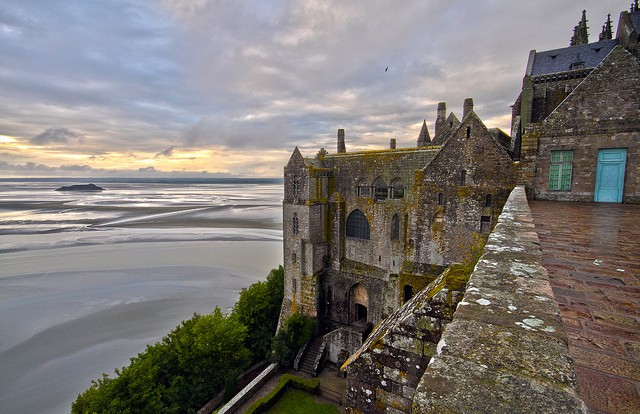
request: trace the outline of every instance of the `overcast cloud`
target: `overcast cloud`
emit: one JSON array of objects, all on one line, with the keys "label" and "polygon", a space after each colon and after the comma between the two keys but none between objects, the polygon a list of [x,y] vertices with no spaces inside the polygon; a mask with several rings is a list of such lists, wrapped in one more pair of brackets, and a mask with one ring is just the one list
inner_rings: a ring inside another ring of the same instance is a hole
[{"label": "overcast cloud", "polygon": [[510,130],[510,106],[518,95],[530,49],[544,50],[566,47],[583,8],[587,8],[591,41],[595,41],[609,12],[616,28],[619,12],[628,7],[628,1],[576,0],[523,2],[508,0],[405,0],[301,1],[291,0],[254,1],[190,0],[0,0],[0,176],[17,176],[39,170],[44,175],[119,175],[139,172],[234,174],[278,176],[295,144],[307,155],[314,155],[321,146],[334,151],[337,128],[345,128],[348,149],[384,147],[389,138],[397,138],[399,147],[414,146],[424,118],[432,135],[437,103],[444,100],[459,117],[464,97],[474,97],[475,109],[488,126]]}]

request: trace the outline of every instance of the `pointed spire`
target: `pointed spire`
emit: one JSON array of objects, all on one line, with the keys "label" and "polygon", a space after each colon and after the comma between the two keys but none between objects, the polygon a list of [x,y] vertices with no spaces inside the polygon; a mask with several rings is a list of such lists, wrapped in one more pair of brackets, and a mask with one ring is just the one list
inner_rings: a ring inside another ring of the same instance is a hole
[{"label": "pointed spire", "polygon": [[611,16],[612,15],[608,14],[607,20],[603,26],[602,31],[599,36],[599,41],[607,40],[611,40],[613,37],[613,32],[612,27]]},{"label": "pointed spire", "polygon": [[570,46],[582,45],[583,44],[588,44],[588,28],[587,23],[588,21],[586,17],[586,10],[583,10],[581,19],[579,23],[574,28],[574,34],[570,42]]},{"label": "pointed spire", "polygon": [[425,119],[422,126],[418,139],[417,143],[417,147],[420,147],[427,146],[431,143],[431,139],[429,133],[426,123],[426,119]]}]

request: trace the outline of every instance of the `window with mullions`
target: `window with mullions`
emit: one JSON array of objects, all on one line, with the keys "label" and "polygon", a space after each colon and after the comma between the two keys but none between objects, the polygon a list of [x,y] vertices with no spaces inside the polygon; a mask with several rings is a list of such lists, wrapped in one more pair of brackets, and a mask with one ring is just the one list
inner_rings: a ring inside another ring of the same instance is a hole
[{"label": "window with mullions", "polygon": [[296,213],[295,212],[293,217],[292,224],[292,228],[293,234],[298,234],[299,232],[299,219]]},{"label": "window with mullions", "polygon": [[352,212],[349,215],[346,222],[346,236],[349,237],[368,240],[370,239],[370,230],[368,221],[366,217],[362,211],[357,209]]},{"label": "window with mullions", "polygon": [[557,151],[551,151],[550,159],[549,188],[550,191],[570,191],[571,187],[572,164],[573,156],[573,150],[561,150]]}]

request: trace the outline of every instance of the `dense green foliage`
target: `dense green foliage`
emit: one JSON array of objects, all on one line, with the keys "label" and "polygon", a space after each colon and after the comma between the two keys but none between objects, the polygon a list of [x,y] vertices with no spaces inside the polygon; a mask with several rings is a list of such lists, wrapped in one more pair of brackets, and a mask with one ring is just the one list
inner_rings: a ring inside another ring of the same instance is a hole
[{"label": "dense green foliage", "polygon": [[103,378],[92,382],[92,386],[80,394],[72,406],[72,413],[194,413],[214,395],[224,389],[234,388],[236,377],[249,366],[252,360],[266,357],[264,348],[269,349],[277,324],[282,297],[284,272],[282,266],[269,274],[266,282],[259,282],[242,291],[238,302],[230,315],[224,315],[218,307],[210,315],[197,315],[179,325],[158,343],[147,347],[144,352],[131,359],[129,366],[117,371],[113,379],[103,373]]},{"label": "dense green foliage", "polygon": [[253,355],[254,363],[268,358],[271,348],[271,343],[276,330],[284,291],[284,268],[280,265],[278,269],[273,269],[268,276],[266,281],[255,283],[248,288],[242,289],[240,296],[233,309],[233,314],[237,316],[240,322],[248,328],[247,337],[247,345]]},{"label": "dense green foliage", "polygon": [[273,340],[273,355],[272,359],[276,362],[285,367],[292,367],[295,358],[300,348],[312,338],[315,328],[315,319],[300,313],[294,313],[285,321]]}]

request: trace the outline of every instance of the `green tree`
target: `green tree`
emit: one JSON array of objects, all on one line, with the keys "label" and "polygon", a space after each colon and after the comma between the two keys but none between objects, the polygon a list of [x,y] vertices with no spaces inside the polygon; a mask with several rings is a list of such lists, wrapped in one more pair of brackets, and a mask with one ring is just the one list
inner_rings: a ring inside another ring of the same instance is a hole
[{"label": "green tree", "polygon": [[248,328],[247,337],[247,346],[252,352],[254,362],[261,361],[268,357],[277,326],[283,297],[284,281],[284,268],[280,265],[279,268],[271,270],[266,281],[254,283],[249,287],[241,290],[239,298],[233,309],[233,314],[238,317],[239,321]]},{"label": "green tree", "polygon": [[312,339],[315,329],[315,320],[308,316],[299,313],[295,313],[286,319],[281,328],[276,335],[273,342],[273,360],[281,365],[285,367],[292,367],[296,356],[300,348]]}]

